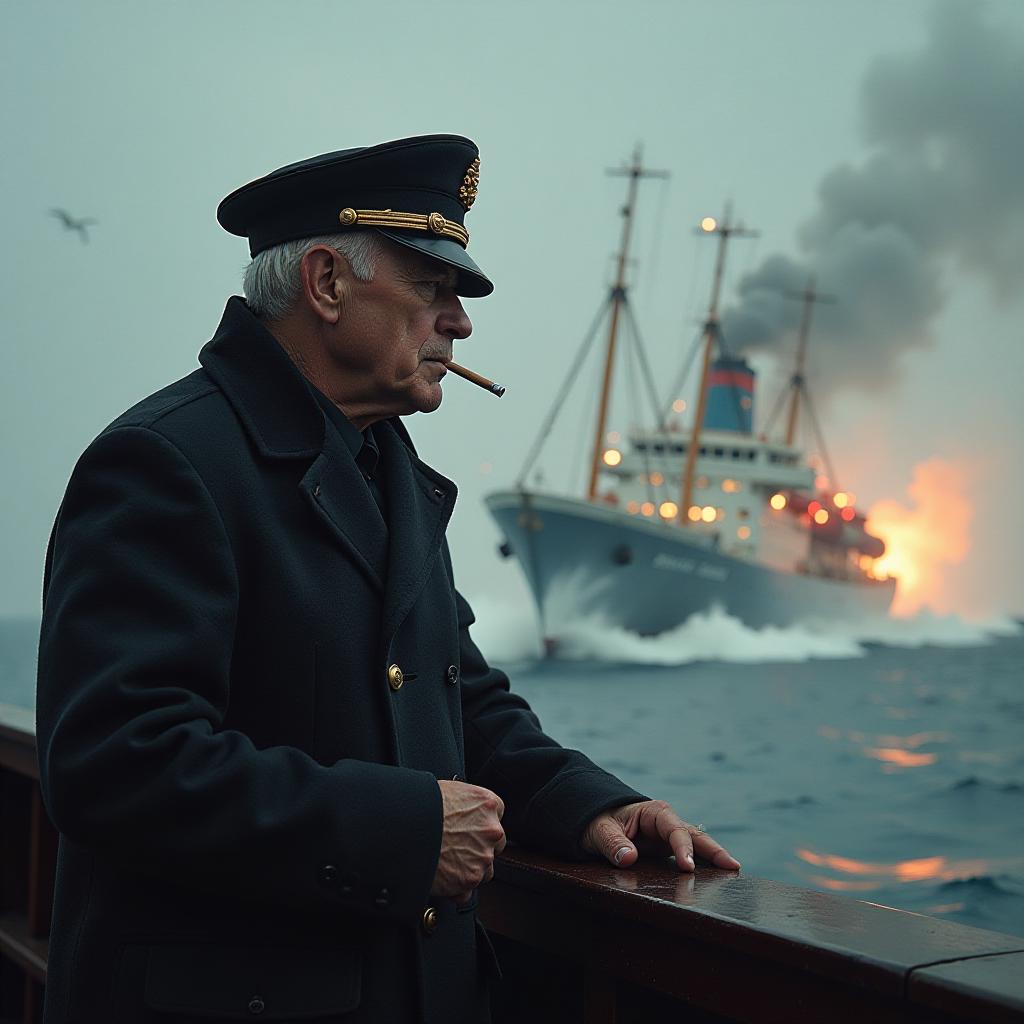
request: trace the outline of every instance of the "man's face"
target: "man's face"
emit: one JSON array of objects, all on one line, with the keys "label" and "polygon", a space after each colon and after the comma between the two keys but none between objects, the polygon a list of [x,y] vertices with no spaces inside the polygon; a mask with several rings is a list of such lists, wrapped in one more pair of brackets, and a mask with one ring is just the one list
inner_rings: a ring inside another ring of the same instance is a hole
[{"label": "man's face", "polygon": [[453,289],[458,274],[453,267],[386,241],[372,280],[365,282],[349,277],[345,279],[340,319],[329,342],[331,360],[338,373],[344,375],[347,413],[381,417],[436,410],[442,401],[440,381],[446,373],[445,364],[453,358],[453,340],[468,337],[473,327]]}]

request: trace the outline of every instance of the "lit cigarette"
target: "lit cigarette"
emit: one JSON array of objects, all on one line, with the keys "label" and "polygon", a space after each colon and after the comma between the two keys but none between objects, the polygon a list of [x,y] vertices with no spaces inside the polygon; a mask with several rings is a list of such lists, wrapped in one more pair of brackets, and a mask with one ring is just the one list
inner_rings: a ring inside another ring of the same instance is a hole
[{"label": "lit cigarette", "polygon": [[498,398],[502,397],[506,390],[504,386],[494,382],[473,371],[453,362],[445,364],[448,370],[465,379],[487,390]]}]

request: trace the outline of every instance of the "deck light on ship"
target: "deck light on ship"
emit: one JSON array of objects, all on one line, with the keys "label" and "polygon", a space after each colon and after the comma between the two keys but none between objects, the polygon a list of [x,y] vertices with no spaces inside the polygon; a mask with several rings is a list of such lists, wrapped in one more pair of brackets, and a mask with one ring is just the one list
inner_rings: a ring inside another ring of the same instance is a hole
[{"label": "deck light on ship", "polygon": [[641,512],[645,517],[649,517],[653,515],[655,510],[655,505],[651,502],[644,502],[641,507]]},{"label": "deck light on ship", "polygon": [[808,503],[807,510],[808,514],[812,516],[816,516],[817,512],[823,508],[822,504],[817,500],[813,500]]},{"label": "deck light on ship", "polygon": [[607,434],[607,439],[608,443],[613,444],[617,444],[621,439],[621,434],[617,431],[612,431]]},{"label": "deck light on ship", "polygon": [[700,229],[708,233],[716,231],[717,226],[717,222],[715,218],[709,216],[703,218],[700,223]]},{"label": "deck light on ship", "polygon": [[833,503],[837,508],[842,509],[848,505],[848,497],[845,492],[837,492],[833,497]]},{"label": "deck light on ship", "polygon": [[686,401],[680,398],[673,401],[672,408],[674,412],[679,413],[685,412],[686,406]]},{"label": "deck light on ship", "polygon": [[630,514],[636,514],[639,510],[640,507],[638,501],[632,500],[627,503],[627,512]]},{"label": "deck light on ship", "polygon": [[848,522],[853,520],[856,514],[854,508],[847,506],[842,509],[840,514],[843,520]]},{"label": "deck light on ship", "polygon": [[660,504],[659,509],[659,514],[662,518],[667,520],[674,519],[678,513],[678,507],[673,501],[665,501]]},{"label": "deck light on ship", "polygon": [[777,511],[784,509],[787,504],[787,499],[785,495],[781,493],[774,493],[770,499],[770,504],[771,508]]},{"label": "deck light on ship", "polygon": [[603,455],[603,460],[605,464],[611,467],[619,465],[622,460],[622,454],[616,449],[612,448],[605,451]]},{"label": "deck light on ship", "polygon": [[723,492],[730,493],[738,492],[741,488],[739,482],[735,480],[727,478],[722,481],[721,487]]},{"label": "deck light on ship", "polygon": [[651,484],[655,486],[661,486],[664,482],[664,478],[663,474],[657,471],[653,471],[650,475],[649,479]]},{"label": "deck light on ship", "polygon": [[693,505],[689,507],[687,515],[690,521],[697,522],[701,520],[702,516],[702,511],[700,506]]},{"label": "deck light on ship", "polygon": [[828,488],[829,482],[829,478],[823,474],[818,474],[815,479],[815,488],[819,491],[824,491]]},{"label": "deck light on ship", "polygon": [[717,509],[712,506],[705,506],[701,511],[701,517],[703,521],[708,523],[716,521],[717,516]]},{"label": "deck light on ship", "polygon": [[749,538],[751,534],[751,528],[745,525],[738,528],[737,535],[740,539],[745,540]]},{"label": "deck light on ship", "polygon": [[819,525],[823,525],[829,521],[829,514],[826,509],[819,507],[813,514],[814,521]]}]

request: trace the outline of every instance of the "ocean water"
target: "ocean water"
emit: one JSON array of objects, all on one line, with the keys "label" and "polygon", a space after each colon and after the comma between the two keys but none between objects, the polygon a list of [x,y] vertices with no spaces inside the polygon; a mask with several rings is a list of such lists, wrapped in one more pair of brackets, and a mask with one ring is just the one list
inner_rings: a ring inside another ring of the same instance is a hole
[{"label": "ocean water", "polygon": [[[548,732],[585,753],[649,796],[670,800],[686,821],[699,823],[741,862],[745,873],[1024,937],[1024,629],[1013,620],[978,625],[926,616],[843,630],[806,627],[756,632],[717,612],[694,619],[670,635],[641,639],[593,622],[563,627],[558,660],[542,660],[531,613],[476,601],[479,624],[473,633],[492,661],[508,669],[514,687],[530,701]],[[37,622],[0,619],[0,702],[32,707]]]}]

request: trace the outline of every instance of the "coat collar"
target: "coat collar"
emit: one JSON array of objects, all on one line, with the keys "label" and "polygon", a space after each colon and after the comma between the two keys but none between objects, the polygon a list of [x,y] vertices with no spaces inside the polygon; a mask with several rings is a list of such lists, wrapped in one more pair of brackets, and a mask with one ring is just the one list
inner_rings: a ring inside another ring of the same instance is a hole
[{"label": "coat collar", "polygon": [[242,297],[234,296],[228,300],[220,325],[214,336],[199,353],[199,361],[225,394],[263,456],[286,458],[311,457],[320,453],[324,445],[325,427],[324,417],[298,368],[273,336],[251,312]]},{"label": "coat collar", "polygon": [[214,338],[199,353],[200,362],[227,397],[260,452],[268,458],[307,458],[312,460],[299,485],[320,518],[351,555],[373,585],[385,594],[384,633],[389,637],[407,615],[433,570],[455,502],[457,491],[455,484],[419,459],[401,419],[396,417],[374,424],[388,499],[388,523],[386,527],[352,454],[336,431],[327,431],[325,416],[294,362],[238,296],[230,298]]}]

